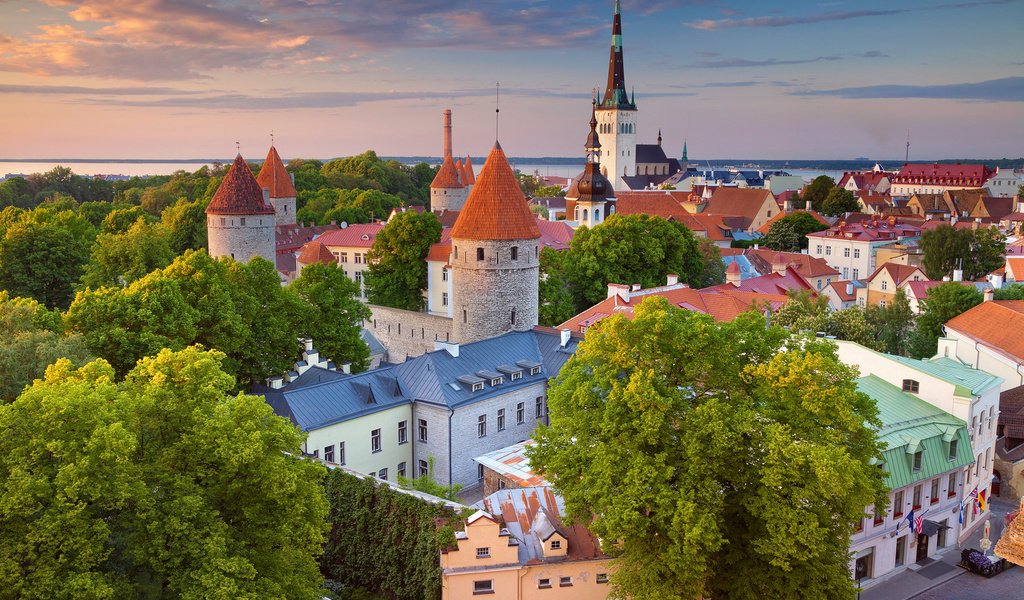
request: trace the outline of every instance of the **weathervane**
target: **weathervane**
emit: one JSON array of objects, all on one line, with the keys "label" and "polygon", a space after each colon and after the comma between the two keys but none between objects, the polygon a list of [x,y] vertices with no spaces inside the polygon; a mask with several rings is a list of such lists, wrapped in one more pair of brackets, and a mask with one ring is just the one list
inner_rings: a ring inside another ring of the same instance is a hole
[{"label": "weathervane", "polygon": [[238,141],[236,141],[236,153],[240,155],[240,142]]},{"label": "weathervane", "polygon": [[270,131],[271,144],[273,147],[274,143],[274,134],[273,130]]},{"label": "weathervane", "polygon": [[500,110],[499,106],[500,94],[500,82],[496,82],[496,90],[495,111],[496,115],[495,120],[495,134],[496,142],[498,139],[498,134],[499,114]]}]

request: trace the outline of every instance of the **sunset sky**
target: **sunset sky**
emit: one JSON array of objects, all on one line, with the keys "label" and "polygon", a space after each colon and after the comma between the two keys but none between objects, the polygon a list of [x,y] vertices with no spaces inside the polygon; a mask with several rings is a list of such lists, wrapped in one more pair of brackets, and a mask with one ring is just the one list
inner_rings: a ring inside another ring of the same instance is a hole
[{"label": "sunset sky", "polygon": [[[500,137],[507,154],[518,156],[580,156],[586,135],[592,87],[605,85],[613,1],[400,0],[98,0],[81,2],[0,0],[0,158],[224,158],[233,156],[237,140],[247,158],[264,157],[272,129],[283,157],[344,157],[371,148],[384,155],[440,155],[442,111],[453,109],[455,153],[485,155],[494,140],[494,85],[501,81]],[[706,158],[901,159],[908,129],[912,140],[911,159],[1024,156],[1024,0],[759,2],[746,0],[624,0],[622,4],[626,82],[636,88],[640,141],[653,142],[660,127],[670,155],[679,156],[685,136],[691,157]]]}]

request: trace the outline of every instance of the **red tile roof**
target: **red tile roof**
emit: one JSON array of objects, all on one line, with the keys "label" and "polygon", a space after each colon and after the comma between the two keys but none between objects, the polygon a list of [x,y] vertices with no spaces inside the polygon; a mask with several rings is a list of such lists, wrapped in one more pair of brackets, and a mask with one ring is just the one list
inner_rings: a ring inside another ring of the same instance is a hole
[{"label": "red tile roof", "polygon": [[704,289],[716,291],[734,291],[753,292],[758,294],[785,295],[790,291],[810,290],[815,293],[815,289],[793,266],[788,266],[785,273],[772,273],[756,277],[752,277],[741,281],[739,287],[729,283],[722,284]]},{"label": "red tile roof", "polygon": [[980,187],[995,173],[984,165],[967,165],[959,164],[904,164],[900,170],[892,179],[893,184],[920,184],[975,187]]},{"label": "red tile roof", "polygon": [[541,232],[540,241],[540,248],[548,247],[560,251],[569,249],[575,230],[564,221],[547,221],[537,217],[537,224]]},{"label": "red tile roof", "polygon": [[778,206],[774,196],[769,190],[763,189],[728,187],[723,186],[715,190],[704,212],[710,214],[739,216],[744,218],[745,224],[743,228],[747,228],[760,211],[766,202],[771,202],[773,206]]},{"label": "red tile roof", "polygon": [[441,234],[441,239],[436,243],[430,246],[426,259],[428,261],[443,262],[448,263],[451,251],[451,230],[448,228],[443,228]]},{"label": "red tile roof", "polygon": [[790,212],[780,212],[772,217],[761,227],[756,231],[763,234],[767,234],[773,224],[777,221],[788,216],[799,213],[806,213],[812,216],[813,218],[826,227],[830,227],[832,224],[816,211],[812,210],[797,209]]},{"label": "red tile roof", "polygon": [[1006,272],[1017,282],[1024,283],[1024,256],[1008,256],[1006,259]]},{"label": "red tile roof", "polygon": [[538,239],[541,235],[534,215],[530,210],[516,178],[500,145],[496,142],[489,155],[472,190],[469,195],[452,230],[452,237],[457,239],[480,240],[507,240]]},{"label": "red tile roof", "polygon": [[322,236],[317,240],[326,246],[335,247],[344,247],[367,248],[371,247],[378,234],[385,225],[378,222],[377,223],[361,224],[352,224],[345,228],[330,232]]},{"label": "red tile roof", "polygon": [[945,325],[946,329],[959,332],[994,349],[1020,363],[1024,363],[1024,330],[1024,301],[995,301],[983,302],[949,321]]},{"label": "red tile roof", "polygon": [[309,265],[317,263],[326,264],[332,264],[338,261],[324,243],[318,240],[316,240],[306,244],[297,258],[297,262],[305,265]]},{"label": "red tile roof", "polygon": [[262,189],[243,158],[239,154],[234,161],[217,190],[206,210],[206,214],[235,215],[275,215],[274,207],[264,202]]},{"label": "red tile roof", "polygon": [[896,286],[900,285],[906,280],[918,273],[921,277],[920,281],[926,280],[926,277],[921,269],[915,266],[887,262],[879,266],[865,281],[870,282],[874,280],[882,271],[886,271]]},{"label": "red tile roof", "polygon": [[290,175],[287,171],[275,147],[271,146],[266,159],[263,164],[257,179],[261,188],[269,188],[271,198],[295,198],[297,194]]},{"label": "red tile roof", "polygon": [[668,220],[680,221],[687,218],[690,214],[677,198],[665,191],[624,191],[616,193],[616,213],[624,215],[641,214],[659,216]]},{"label": "red tile roof", "polygon": [[[808,234],[807,237],[824,238],[842,238],[860,241],[868,241],[895,240],[908,237],[915,237],[920,234],[921,228],[910,224],[894,217],[886,219],[859,220],[859,222],[849,222],[843,221],[829,229]],[[877,215],[869,215],[869,217],[877,217]]]},{"label": "red tile roof", "polygon": [[446,155],[435,177],[430,184],[430,188],[459,189],[464,187],[460,180],[460,175],[450,155]]},{"label": "red tile roof", "polygon": [[475,173],[472,164],[471,157],[467,155],[465,162],[463,164],[463,176],[461,181],[465,185],[473,185],[475,182]]},{"label": "red tile roof", "polygon": [[696,231],[703,231],[708,239],[712,241],[726,241],[731,239],[731,232],[735,229],[742,229],[743,225],[743,217],[738,217],[726,216],[715,214],[701,213],[690,215],[690,220],[694,223],[693,225],[683,222],[690,229]]},{"label": "red tile roof", "polygon": [[810,256],[802,253],[788,252],[776,252],[772,250],[762,248],[758,249],[748,248],[744,253],[759,272],[770,272],[773,264],[779,257],[787,265],[794,267],[800,275],[806,278],[834,275],[838,275],[839,271],[829,266],[824,259]]},{"label": "red tile roof", "polygon": [[303,245],[328,232],[339,230],[339,227],[335,224],[323,225],[319,226],[315,225],[303,226],[299,224],[289,224],[285,225],[276,225],[275,230],[276,254],[293,254],[301,249]]},{"label": "red tile roof", "polygon": [[847,292],[847,286],[852,282],[848,281],[834,281],[828,285],[842,302],[852,302],[856,300],[856,288],[853,288],[849,294]]}]

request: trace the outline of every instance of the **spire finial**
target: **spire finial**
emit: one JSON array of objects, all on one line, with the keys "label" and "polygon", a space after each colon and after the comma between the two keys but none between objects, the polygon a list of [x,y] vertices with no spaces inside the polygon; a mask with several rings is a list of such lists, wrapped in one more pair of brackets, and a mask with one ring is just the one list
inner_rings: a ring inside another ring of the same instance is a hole
[{"label": "spire finial", "polygon": [[272,148],[274,145],[274,134],[273,130],[270,131],[271,144]]},{"label": "spire finial", "polygon": [[614,14],[618,15],[621,11],[620,10],[620,0],[616,0],[615,3]]},{"label": "spire finial", "polygon": [[495,120],[495,138],[497,143],[498,138],[499,124],[500,100],[500,82],[496,82],[495,113],[496,113]]},{"label": "spire finial", "polygon": [[240,155],[240,142],[238,141],[235,142],[236,146],[236,154]]}]

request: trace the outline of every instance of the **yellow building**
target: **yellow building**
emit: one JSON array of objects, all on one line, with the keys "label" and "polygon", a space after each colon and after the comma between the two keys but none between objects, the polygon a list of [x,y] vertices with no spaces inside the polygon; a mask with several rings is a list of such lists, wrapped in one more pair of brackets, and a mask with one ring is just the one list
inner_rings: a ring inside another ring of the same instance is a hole
[{"label": "yellow building", "polygon": [[467,520],[465,530],[456,534],[457,546],[441,553],[442,581],[442,600],[457,600],[485,594],[498,600],[541,599],[603,599],[609,596],[609,576],[613,569],[611,559],[601,552],[599,539],[579,524],[571,527],[562,524],[563,500],[547,486],[520,489],[504,489],[488,496],[474,507],[480,509]]}]

